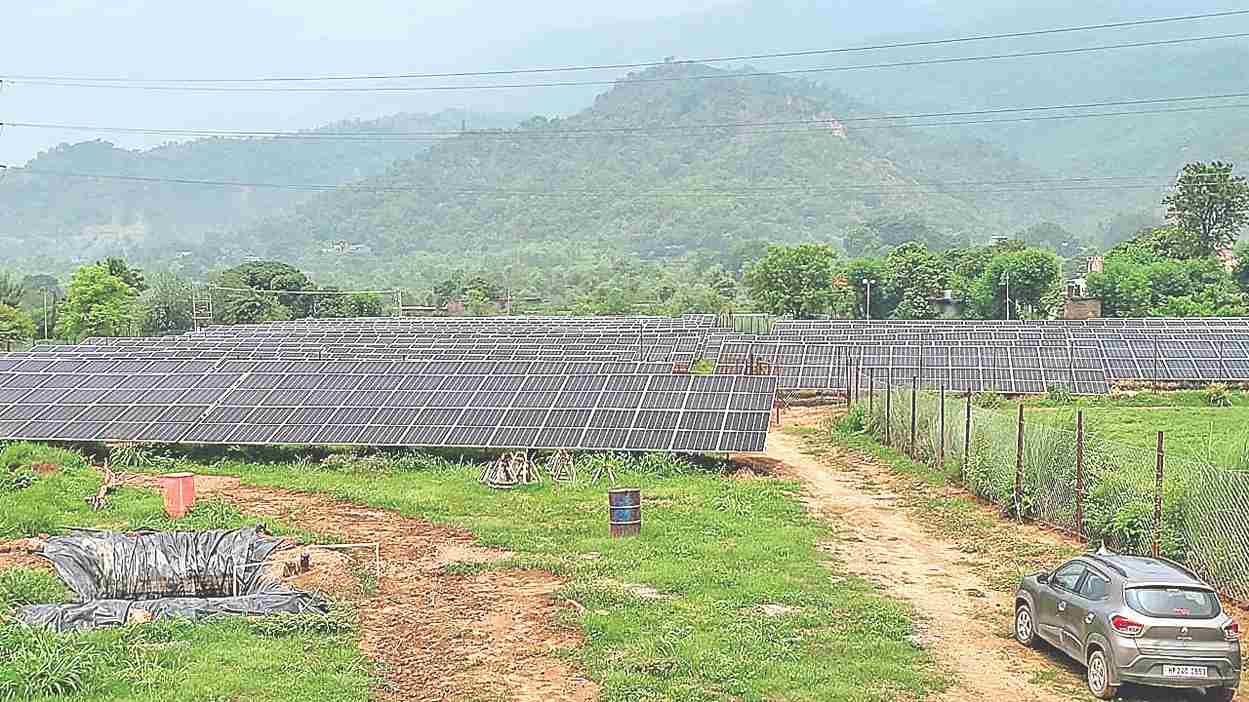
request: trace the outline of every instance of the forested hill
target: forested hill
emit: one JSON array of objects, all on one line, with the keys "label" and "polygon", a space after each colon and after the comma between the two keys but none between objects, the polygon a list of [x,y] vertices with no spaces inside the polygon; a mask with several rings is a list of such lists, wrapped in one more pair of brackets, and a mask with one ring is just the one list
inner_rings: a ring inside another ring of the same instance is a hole
[{"label": "forested hill", "polygon": [[1057,193],[994,193],[996,183],[1041,178],[1041,174],[994,148],[972,141],[955,142],[941,134],[863,127],[839,120],[873,113],[871,108],[826,87],[777,76],[746,78],[704,66],[674,63],[633,74],[599,97],[590,108],[562,120],[533,119],[514,130],[462,135],[448,140],[354,189],[322,195],[245,233],[245,244],[266,255],[305,262],[327,242],[342,239],[370,244],[375,254],[391,259],[417,253],[502,252],[541,241],[589,245],[650,257],[693,251],[723,251],[742,241],[834,241],[857,223],[879,216],[917,215],[954,238],[986,239],[1043,220],[1069,221],[1081,214]]},{"label": "forested hill", "polygon": [[256,218],[290,206],[312,194],[307,191],[261,187],[266,183],[310,185],[338,184],[379,174],[399,159],[408,158],[428,148],[429,139],[409,139],[398,135],[414,132],[455,132],[464,126],[512,127],[523,118],[516,115],[473,114],[456,109],[433,114],[402,114],[377,120],[340,122],[288,138],[207,138],[140,151],[121,149],[101,140],[64,145],[43,153],[26,165],[32,170],[68,174],[103,174],[162,179],[184,179],[256,183],[258,187],[242,188],[94,179],[13,171],[0,184],[0,245],[31,261],[46,257],[62,264],[67,254],[84,261],[117,253],[152,258],[154,254],[168,255],[181,248],[193,248],[209,236],[241,226]]}]

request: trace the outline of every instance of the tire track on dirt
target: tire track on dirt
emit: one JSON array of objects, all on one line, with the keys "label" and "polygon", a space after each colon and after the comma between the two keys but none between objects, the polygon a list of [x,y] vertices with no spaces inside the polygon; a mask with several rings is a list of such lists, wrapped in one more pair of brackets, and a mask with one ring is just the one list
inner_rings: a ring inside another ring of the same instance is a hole
[{"label": "tire track on dirt", "polygon": [[920,613],[918,639],[942,667],[958,675],[956,685],[934,699],[944,702],[983,702],[987,700],[1011,700],[1015,702],[1068,702],[1069,698],[1032,681],[1053,667],[1043,655],[1024,649],[1002,635],[993,622],[1009,614],[1013,604],[1009,595],[993,592],[986,581],[963,564],[968,556],[950,544],[933,538],[903,510],[897,495],[874,485],[870,491],[864,487],[864,477],[849,466],[846,471],[833,471],[802,450],[801,439],[775,430],[769,436],[765,457],[753,460],[780,476],[801,481],[809,510],[835,526],[844,538],[831,546],[850,571],[879,584],[887,594],[906,600]]}]

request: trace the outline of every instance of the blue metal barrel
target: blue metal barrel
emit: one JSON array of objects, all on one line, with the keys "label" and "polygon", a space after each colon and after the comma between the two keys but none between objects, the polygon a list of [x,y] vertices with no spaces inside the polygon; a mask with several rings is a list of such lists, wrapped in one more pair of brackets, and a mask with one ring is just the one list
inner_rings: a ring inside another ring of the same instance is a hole
[{"label": "blue metal barrel", "polygon": [[610,489],[608,493],[609,499],[610,515],[609,524],[611,537],[616,538],[639,535],[641,527],[641,504],[640,489],[634,488]]}]

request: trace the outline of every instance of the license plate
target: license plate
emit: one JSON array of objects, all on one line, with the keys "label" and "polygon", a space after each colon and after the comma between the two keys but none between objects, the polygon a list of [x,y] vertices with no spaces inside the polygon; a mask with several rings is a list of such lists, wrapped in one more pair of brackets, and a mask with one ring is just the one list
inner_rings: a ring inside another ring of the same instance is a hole
[{"label": "license plate", "polygon": [[1165,677],[1182,678],[1203,678],[1208,677],[1208,669],[1204,666],[1189,666],[1163,665],[1163,674]]}]

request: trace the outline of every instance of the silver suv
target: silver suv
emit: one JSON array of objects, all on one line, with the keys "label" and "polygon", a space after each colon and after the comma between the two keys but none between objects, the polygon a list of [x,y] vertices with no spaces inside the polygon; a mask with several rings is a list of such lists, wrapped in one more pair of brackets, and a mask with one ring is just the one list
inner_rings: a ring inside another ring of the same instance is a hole
[{"label": "silver suv", "polygon": [[1019,643],[1033,647],[1042,639],[1086,666],[1088,687],[1098,699],[1112,699],[1122,683],[1205,690],[1209,700],[1223,702],[1234,699],[1241,668],[1240,633],[1237,623],[1223,611],[1217,594],[1184,567],[1165,560],[1115,554],[1104,550],[1074,558],[1051,572],[1024,577],[1016,595],[1014,634]]}]

